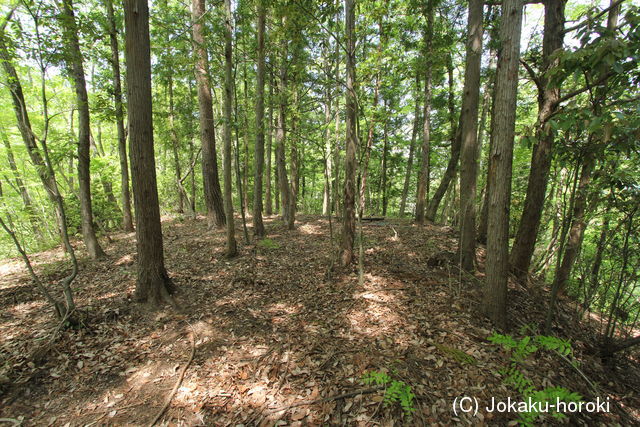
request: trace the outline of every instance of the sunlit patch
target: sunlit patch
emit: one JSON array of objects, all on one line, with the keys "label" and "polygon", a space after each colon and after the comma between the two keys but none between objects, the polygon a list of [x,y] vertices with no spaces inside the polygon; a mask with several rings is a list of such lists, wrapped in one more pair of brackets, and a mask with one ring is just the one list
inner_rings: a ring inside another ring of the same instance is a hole
[{"label": "sunlit patch", "polygon": [[18,273],[22,271],[23,267],[23,265],[18,262],[7,262],[0,265],[0,275],[4,275]]},{"label": "sunlit patch", "polygon": [[318,225],[308,224],[301,225],[298,229],[301,233],[313,235],[319,235],[326,236],[326,231],[322,229],[322,227]]},{"label": "sunlit patch", "polygon": [[134,263],[134,256],[131,254],[126,254],[117,260],[117,261],[113,264],[117,266],[126,265],[130,265]]}]

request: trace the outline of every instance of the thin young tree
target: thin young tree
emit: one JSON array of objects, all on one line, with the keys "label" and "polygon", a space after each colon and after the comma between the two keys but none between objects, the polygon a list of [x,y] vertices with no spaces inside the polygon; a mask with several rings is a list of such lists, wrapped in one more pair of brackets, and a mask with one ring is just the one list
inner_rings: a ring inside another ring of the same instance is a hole
[{"label": "thin young tree", "polygon": [[483,312],[500,328],[507,328],[507,284],[509,267],[508,250],[509,213],[511,190],[511,184],[517,91],[518,85],[518,67],[520,56],[520,42],[523,6],[522,0],[504,0],[502,4],[502,15],[500,29],[500,37],[501,47],[497,67],[493,128],[493,142],[490,155],[495,174],[489,174],[488,223],[486,270],[486,287],[483,302]]},{"label": "thin young tree", "polygon": [[232,183],[232,149],[231,138],[232,118],[233,112],[232,108],[233,94],[233,75],[232,35],[233,33],[231,7],[230,0],[224,0],[224,38],[225,42],[224,53],[225,58],[224,91],[224,131],[223,135],[224,141],[224,208],[225,206],[227,241],[226,256],[230,258],[237,255],[237,243],[235,237],[235,223],[233,214]]},{"label": "thin young tree", "polygon": [[130,132],[130,154],[136,225],[137,251],[137,279],[135,295],[138,301],[148,303],[153,306],[165,302],[174,303],[170,295],[174,290],[174,286],[167,273],[164,264],[163,240],[158,197],[154,151],[152,112],[151,66],[149,26],[149,12],[147,0],[124,0],[125,28],[125,51],[127,70],[128,121]]},{"label": "thin young tree", "polygon": [[346,127],[346,144],[344,190],[343,220],[341,262],[344,267],[352,263],[354,256],[354,245],[356,222],[355,202],[356,198],[356,149],[358,142],[356,125],[357,117],[357,109],[355,87],[356,78],[355,71],[355,0],[345,0],[345,9],[346,55]]},{"label": "thin young tree", "polygon": [[265,139],[264,108],[265,70],[265,39],[266,13],[265,0],[258,0],[258,24],[257,41],[258,47],[256,99],[255,109],[256,113],[256,135],[255,154],[254,159],[255,163],[254,180],[253,221],[254,235],[262,238],[265,234],[265,230],[262,217],[263,199],[262,189],[263,185],[264,151]]},{"label": "thin young tree", "polygon": [[78,146],[77,150],[78,160],[78,177],[82,235],[90,257],[94,259],[103,258],[105,254],[97,239],[93,222],[93,214],[91,201],[90,150],[90,114],[82,56],[78,36],[78,31],[74,14],[72,0],[62,0],[61,7],[60,23],[62,28],[65,47],[65,62],[74,85],[78,115]]}]

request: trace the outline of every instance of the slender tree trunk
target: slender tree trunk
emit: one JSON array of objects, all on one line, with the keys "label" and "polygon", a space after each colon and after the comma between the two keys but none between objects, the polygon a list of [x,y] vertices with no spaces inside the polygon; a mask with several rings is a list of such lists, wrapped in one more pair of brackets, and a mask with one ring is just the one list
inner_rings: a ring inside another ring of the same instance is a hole
[{"label": "slender tree trunk", "polygon": [[227,243],[226,256],[230,258],[237,255],[237,245],[235,237],[235,222],[233,214],[232,183],[232,165],[231,140],[233,85],[233,81],[232,74],[233,70],[232,41],[232,25],[231,0],[224,0],[225,16],[224,30],[225,48],[224,47],[225,59],[224,92],[224,116],[225,120],[224,125],[224,203],[226,219]]},{"label": "slender tree trunk", "polygon": [[62,14],[61,23],[63,30],[67,52],[66,60],[68,69],[74,83],[78,113],[78,169],[79,195],[81,211],[82,234],[89,256],[93,259],[103,258],[105,254],[98,241],[95,232],[93,221],[93,215],[91,203],[90,172],[90,117],[83,63],[73,9],[72,0],[62,0]]},{"label": "slender tree trunk", "polygon": [[[331,189],[331,184],[333,172],[333,162],[330,126],[331,122],[331,91],[329,83],[327,83],[325,89],[325,100],[324,104],[325,120],[325,141],[324,164],[324,179],[323,194],[322,215],[331,215],[331,202],[332,198]],[[326,59],[325,72],[328,80],[331,76],[332,66],[329,56],[329,40],[327,39],[324,46],[325,47],[323,51]]]},{"label": "slender tree trunk", "polygon": [[185,190],[181,182],[182,175],[179,154],[179,141],[177,131],[175,126],[174,117],[175,116],[174,107],[173,79],[171,69],[169,73],[168,84],[169,106],[169,124],[172,143],[172,150],[176,180],[176,189],[178,193],[178,213],[183,213],[184,211]]},{"label": "slender tree trunk", "polygon": [[489,173],[489,190],[488,233],[486,267],[486,288],[483,303],[483,311],[498,327],[504,329],[507,325],[507,283],[509,266],[508,253],[509,217],[513,152],[517,90],[518,86],[518,71],[523,5],[522,0],[504,0],[502,6],[502,15],[500,31],[501,50],[498,61],[495,92],[495,114],[492,125],[494,141],[491,151],[491,160],[490,169],[495,169],[494,173]]},{"label": "slender tree trunk", "polygon": [[0,131],[0,135],[3,141],[6,151],[8,164],[12,172],[16,188],[22,198],[25,210],[29,216],[29,220],[35,233],[40,236],[42,232],[37,223],[37,215],[29,192],[24,182],[18,169],[11,145],[8,137],[3,127]]},{"label": "slender tree trunk", "polygon": [[463,100],[461,116],[460,191],[460,232],[459,247],[461,268],[469,272],[474,270],[475,257],[476,229],[476,190],[478,158],[477,135],[480,83],[480,72],[482,49],[483,0],[469,0],[468,33]]},{"label": "slender tree trunk", "polygon": [[205,0],[192,0],[193,40],[194,49],[196,56],[195,70],[198,92],[201,143],[202,147],[202,163],[203,185],[208,224],[210,228],[215,226],[221,228],[225,225],[226,218],[220,186],[217,159],[213,107],[209,77],[209,68],[204,31]]},{"label": "slender tree trunk", "polygon": [[511,253],[511,267],[514,274],[521,279],[527,275],[531,263],[543,210],[545,197],[552,157],[552,148],[554,141],[554,133],[548,125],[547,121],[557,110],[560,93],[560,83],[553,84],[547,76],[547,71],[558,64],[559,59],[553,56],[563,45],[565,0],[546,0],[545,5],[545,20],[543,42],[542,70],[539,77],[538,114],[537,122],[536,143],[533,149],[527,188],[523,211]]},{"label": "slender tree trunk", "polygon": [[[280,62],[278,94],[279,106],[277,122],[276,139],[276,150],[277,178],[280,194],[280,198],[283,222],[288,225],[290,213],[290,187],[287,175],[285,154],[286,132],[287,89],[287,68],[286,59],[288,55],[287,41],[283,39],[281,47],[281,58]],[[283,18],[282,22],[283,26],[287,24]]]},{"label": "slender tree trunk", "polygon": [[170,296],[174,287],[166,272],[164,264],[163,241],[157,187],[154,149],[152,115],[151,66],[149,28],[149,12],[147,0],[124,0],[126,37],[125,48],[127,71],[128,120],[130,129],[130,157],[136,221],[137,255],[137,280],[135,296],[138,301],[156,305],[165,301],[175,304]]},{"label": "slender tree trunk", "polygon": [[265,76],[265,37],[266,15],[265,0],[258,0],[258,32],[257,36],[258,50],[256,99],[255,112],[256,110],[256,139],[254,160],[255,164],[253,209],[253,233],[258,237],[263,237],[265,233],[262,216],[263,200],[262,187],[264,160],[265,127],[264,124],[264,98]]},{"label": "slender tree trunk", "polygon": [[417,224],[424,225],[425,217],[425,203],[429,196],[430,176],[430,132],[431,128],[430,119],[431,111],[432,69],[433,41],[434,11],[435,7],[434,0],[427,0],[427,25],[425,33],[425,59],[426,63],[425,80],[424,113],[423,111],[423,133],[421,163],[417,194],[415,219]]},{"label": "slender tree trunk", "polygon": [[384,112],[383,141],[383,149],[381,169],[381,182],[382,204],[382,216],[386,216],[387,212],[388,198],[387,190],[388,184],[388,160],[389,144],[388,135],[387,100],[385,100],[384,105]]},{"label": "slender tree trunk", "polygon": [[113,4],[112,0],[105,0],[108,21],[111,52],[111,63],[113,76],[114,98],[118,143],[118,150],[120,163],[121,179],[121,201],[123,208],[123,214],[122,227],[125,232],[129,232],[133,231],[133,217],[131,209],[131,197],[129,183],[129,167],[128,163],[126,141],[127,137],[124,124],[124,117],[119,58],[119,50],[116,23],[114,15]]},{"label": "slender tree trunk", "polygon": [[344,267],[352,263],[354,256],[354,243],[356,223],[355,203],[356,199],[356,149],[358,145],[358,139],[356,126],[357,120],[357,111],[355,87],[356,85],[355,62],[355,0],[345,0],[345,26],[347,53],[346,74],[346,143],[345,166],[343,220],[341,262]]},{"label": "slender tree trunk", "polygon": [[273,124],[273,74],[270,72],[269,87],[269,98],[268,121],[268,125],[266,133],[266,139],[267,143],[266,150],[265,191],[265,197],[266,203],[265,212],[268,216],[272,215],[272,189],[271,185],[272,165],[272,146]]},{"label": "slender tree trunk", "polygon": [[461,135],[459,131],[460,127],[458,124],[462,117],[456,119],[455,106],[455,101],[452,54],[447,54],[447,61],[448,83],[448,103],[450,127],[451,154],[444,174],[432,198],[427,207],[426,218],[431,221],[435,220],[438,209],[443,198],[456,175],[460,156],[461,142]]},{"label": "slender tree trunk", "polygon": [[418,127],[420,122],[420,99],[419,95],[420,91],[420,84],[419,73],[416,73],[416,93],[414,97],[415,106],[414,113],[414,118],[412,130],[412,134],[405,176],[399,212],[399,217],[404,217],[405,213],[408,193],[413,168],[413,164],[417,137],[419,133]]}]

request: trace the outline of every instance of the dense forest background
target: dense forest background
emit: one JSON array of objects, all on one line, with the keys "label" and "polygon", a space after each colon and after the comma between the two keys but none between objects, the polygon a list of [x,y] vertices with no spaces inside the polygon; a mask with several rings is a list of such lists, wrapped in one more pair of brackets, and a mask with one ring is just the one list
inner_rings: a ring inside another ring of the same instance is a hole
[{"label": "dense forest background", "polygon": [[[640,316],[640,181],[640,5],[636,1],[406,0],[375,1],[243,0],[187,3],[179,0],[59,1],[3,1],[1,25],[0,152],[0,257],[21,255],[37,288],[52,306],[59,320],[75,323],[74,279],[84,264],[74,255],[78,248],[87,259],[101,260],[114,233],[137,232],[136,299],[154,304],[167,302],[180,309],[173,294],[178,288],[165,269],[160,218],[184,221],[205,215],[209,234],[225,229],[225,256],[231,259],[249,245],[273,245],[263,220],[277,218],[288,229],[295,229],[299,215],[317,215],[329,220],[331,271],[356,265],[363,282],[363,223],[409,219],[419,226],[434,224],[450,226],[457,238],[457,249],[438,255],[483,285],[481,311],[501,330],[510,330],[508,284],[514,281],[526,286],[550,286],[540,298],[546,312],[539,320],[546,335],[551,335],[559,296],[574,300],[578,319],[595,312],[601,321],[600,350],[605,358],[640,343],[636,329]],[[59,287],[46,284],[30,266],[29,255],[63,245],[69,265]]]}]

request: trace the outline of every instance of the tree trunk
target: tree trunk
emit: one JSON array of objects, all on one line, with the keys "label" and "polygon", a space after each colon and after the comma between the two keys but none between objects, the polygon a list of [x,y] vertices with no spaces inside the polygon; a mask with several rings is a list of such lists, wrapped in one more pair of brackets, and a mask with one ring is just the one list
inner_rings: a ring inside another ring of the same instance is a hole
[{"label": "tree trunk", "polygon": [[446,169],[437,189],[427,207],[426,218],[431,221],[435,220],[437,212],[441,202],[457,172],[459,157],[460,157],[461,139],[459,122],[461,117],[456,120],[455,107],[454,78],[453,80],[453,63],[451,54],[447,54],[447,61],[448,83],[448,100],[449,118],[451,130],[450,131],[451,154]]},{"label": "tree trunk", "polygon": [[[283,222],[288,225],[290,213],[290,190],[289,181],[287,176],[285,148],[286,136],[286,121],[287,99],[287,67],[286,60],[288,53],[287,41],[283,38],[281,49],[281,59],[280,61],[278,94],[279,106],[277,122],[276,139],[276,152],[277,178],[280,195],[280,204]],[[283,17],[282,26],[287,25]]]},{"label": "tree trunk", "polygon": [[557,111],[560,94],[560,82],[552,85],[547,75],[548,70],[557,65],[559,59],[551,57],[563,46],[565,0],[545,0],[545,18],[543,42],[542,69],[539,76],[540,84],[538,98],[538,112],[536,138],[537,142],[533,149],[531,165],[523,211],[511,253],[511,267],[514,274],[522,280],[528,273],[534,250],[543,209],[550,168],[552,159],[552,148],[554,141],[554,133],[550,128],[547,121]]},{"label": "tree trunk", "polygon": [[123,214],[122,227],[125,232],[133,232],[133,217],[131,209],[131,197],[129,183],[129,169],[126,143],[127,137],[124,124],[124,117],[119,58],[119,50],[116,25],[112,0],[105,0],[109,25],[109,32],[111,51],[111,63],[113,75],[114,97],[116,121],[117,127],[118,147],[121,175],[121,201],[123,208]]},{"label": "tree trunk", "polygon": [[480,72],[482,49],[483,0],[469,0],[468,34],[463,99],[461,116],[460,187],[460,230],[459,249],[461,267],[468,272],[473,272],[475,260],[476,226],[476,191],[478,159],[477,134],[480,80]]},{"label": "tree trunk", "polygon": [[256,99],[256,139],[254,160],[255,164],[253,206],[253,232],[257,237],[262,238],[265,234],[265,230],[262,217],[263,200],[262,189],[264,158],[265,129],[264,122],[264,97],[265,75],[265,48],[264,44],[266,15],[265,0],[258,0],[258,32],[257,36],[258,50],[257,76]]},{"label": "tree trunk", "polygon": [[505,329],[507,325],[507,299],[509,218],[516,105],[518,81],[518,68],[520,52],[520,41],[523,5],[521,0],[504,0],[502,6],[502,15],[500,31],[501,46],[497,69],[495,92],[495,113],[492,132],[494,140],[490,155],[491,161],[489,179],[488,234],[486,264],[486,288],[483,303],[483,311],[499,328]]},{"label": "tree trunk", "polygon": [[78,168],[79,196],[81,211],[82,234],[89,256],[93,259],[103,258],[105,254],[98,241],[95,232],[93,221],[93,215],[91,203],[90,170],[90,117],[83,63],[73,9],[72,0],[62,0],[62,10],[61,25],[63,30],[66,47],[66,64],[74,84],[78,111]]},{"label": "tree trunk", "polygon": [[125,0],[124,6],[125,14],[125,48],[127,71],[128,118],[130,133],[130,157],[136,222],[137,254],[137,281],[135,295],[138,301],[156,305],[166,301],[173,304],[173,300],[170,296],[174,287],[166,272],[164,264],[163,241],[157,187],[153,134],[152,111],[151,70],[149,28],[149,13],[147,0]]},{"label": "tree trunk", "polygon": [[232,167],[231,138],[233,86],[232,67],[233,69],[232,42],[232,24],[231,5],[230,0],[224,0],[225,16],[224,30],[225,48],[224,47],[225,61],[224,90],[224,154],[224,203],[226,219],[227,243],[226,256],[230,258],[237,255],[237,245],[235,237],[235,222],[233,214],[232,183]]},{"label": "tree trunk", "polygon": [[420,101],[419,97],[420,89],[420,83],[419,74],[416,72],[416,93],[414,99],[415,104],[414,113],[414,117],[411,140],[407,164],[399,212],[399,217],[404,217],[405,213],[408,193],[413,168],[413,164],[417,137],[419,132],[418,128],[420,121]]},{"label": "tree trunk", "polygon": [[429,194],[430,178],[430,128],[432,76],[433,35],[435,0],[427,0],[427,25],[425,33],[425,58],[426,65],[425,70],[425,91],[423,117],[423,134],[422,149],[420,173],[418,183],[415,219],[417,224],[424,225],[425,217],[425,204]]},{"label": "tree trunk", "polygon": [[356,225],[355,215],[356,187],[356,149],[358,142],[356,125],[357,117],[357,111],[355,87],[356,86],[355,63],[355,0],[345,0],[345,24],[347,56],[346,69],[346,143],[345,166],[343,220],[341,262],[345,267],[353,261],[354,255],[353,251]]},{"label": "tree trunk", "polygon": [[272,215],[272,204],[273,206],[272,197],[271,177],[272,173],[272,146],[273,124],[273,74],[270,72],[269,87],[269,102],[268,125],[266,135],[267,144],[266,149],[265,192],[266,205],[265,210],[266,215]]},{"label": "tree trunk", "polygon": [[205,0],[192,0],[193,42],[193,46],[196,56],[195,70],[198,92],[198,96],[200,127],[200,133],[202,149],[202,162],[203,188],[207,213],[208,226],[211,228],[215,226],[221,228],[225,225],[226,218],[220,186],[217,161],[213,107],[209,78],[208,59],[205,41],[203,16],[205,12]]},{"label": "tree trunk", "polygon": [[176,189],[178,193],[178,206],[177,213],[184,213],[184,202],[186,194],[181,182],[182,175],[179,154],[179,141],[174,119],[175,114],[174,109],[174,101],[173,84],[172,71],[169,70],[168,86],[169,104],[169,125],[172,144],[172,151],[175,171],[176,183]]}]

